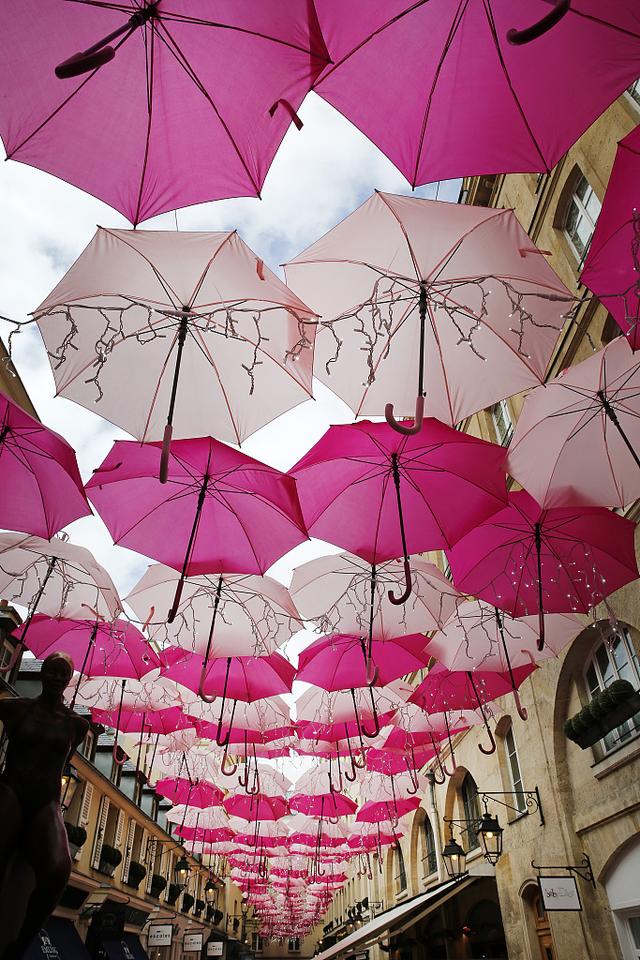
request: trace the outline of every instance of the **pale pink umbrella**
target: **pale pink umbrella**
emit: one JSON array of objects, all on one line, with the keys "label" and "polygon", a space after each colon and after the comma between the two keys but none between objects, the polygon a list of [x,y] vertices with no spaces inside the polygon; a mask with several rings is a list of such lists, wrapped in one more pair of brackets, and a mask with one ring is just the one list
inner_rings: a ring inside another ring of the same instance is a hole
[{"label": "pale pink umbrella", "polygon": [[[313,687],[296,699],[296,710],[298,722],[308,721],[305,731],[306,737],[315,736],[316,728],[319,739],[325,739],[330,732],[321,728],[344,724],[344,733],[336,729],[337,739],[352,736],[365,737],[369,739],[375,739],[386,721],[398,708],[401,704],[407,702],[413,694],[413,689],[410,685],[400,681],[394,681],[381,688],[352,688],[346,691],[329,692]],[[367,726],[372,722],[372,729]]]},{"label": "pale pink umbrella", "polygon": [[123,707],[136,710],[141,709],[152,711],[178,706],[186,711],[186,707],[181,694],[181,689],[172,681],[159,676],[158,669],[146,672],[141,680],[128,678],[123,698],[121,688],[121,681],[113,677],[81,677],[75,674],[67,690],[76,689],[76,703],[87,708],[94,707],[104,710],[116,710],[122,698]]},{"label": "pale pink umbrella", "polygon": [[530,393],[527,397],[510,445],[508,460],[508,472],[544,507],[593,505],[623,508],[640,497],[640,359],[634,354],[625,338],[619,337],[601,350]]},{"label": "pale pink umbrella", "polygon": [[193,724],[178,706],[157,710],[131,709],[124,706],[118,710],[103,710],[99,708],[92,708],[91,712],[93,721],[107,727],[111,727],[123,733],[169,734],[179,730],[193,729]]},{"label": "pale pink umbrella", "polygon": [[348,796],[335,790],[332,780],[332,769],[331,764],[316,764],[295,782],[294,791],[290,799],[291,809],[307,816],[325,818],[334,821],[337,817],[348,816],[356,811],[357,804]]},{"label": "pale pink umbrella", "polygon": [[635,0],[622,0],[606,7],[581,0],[556,0],[551,4],[534,0],[494,0],[490,3],[439,4],[403,0],[354,6],[330,0],[317,0],[315,7],[331,59],[315,84],[316,92],[341,112],[390,158],[413,186],[449,178],[497,173],[549,172],[575,141],[640,74],[640,24]]},{"label": "pale pink umbrella", "polygon": [[[315,347],[315,375],[346,401],[357,416],[384,416],[402,433],[418,431],[424,412],[450,425],[509,396],[541,383],[573,297],[518,223],[513,211],[426,200],[377,192],[327,234],[285,265],[287,280],[293,290],[321,316]],[[414,425],[398,423],[396,417],[415,417]]]},{"label": "pale pink umbrella", "polygon": [[165,614],[171,607],[180,576],[177,571],[161,564],[151,565],[125,599],[145,625],[151,639],[162,646],[171,645],[202,653],[208,648],[211,656],[258,656],[272,653],[301,628],[300,616],[286,588],[272,578],[230,573],[206,574],[185,580],[175,618],[170,624],[165,621]]},{"label": "pale pink umbrella", "polygon": [[230,2],[218,3],[214,9],[204,0],[133,3],[61,5],[53,0],[12,0],[2,6],[0,80],[4,92],[0,128],[8,156],[47,171],[109,203],[134,223],[175,208],[227,197],[258,196],[274,155],[290,123],[301,124],[295,112],[329,58],[312,4],[266,0],[246,6]]},{"label": "pale pink umbrella", "polygon": [[234,232],[219,233],[184,233],[165,231],[126,231],[99,229],[90,245],[34,313],[50,356],[58,393],[80,403],[131,433],[140,441],[163,440],[160,477],[166,480],[170,439],[209,435],[238,444],[262,426],[310,397],[315,315],[264,264]]},{"label": "pale pink umbrella", "polygon": [[[425,749],[431,751],[436,760],[436,766],[440,773],[433,771],[438,783],[444,783],[446,775],[451,775],[456,766],[453,738],[458,733],[473,725],[484,724],[485,714],[477,710],[435,711],[426,712],[422,707],[415,703],[406,703],[400,708],[391,720],[391,728],[383,742],[382,749],[385,753],[395,752],[400,754],[404,762],[403,770],[419,769],[422,765],[418,760]],[[449,771],[440,756],[440,742],[447,740],[452,762],[453,770]],[[370,751],[367,757],[367,766],[370,766]]]},{"label": "pale pink umbrella", "polygon": [[223,571],[261,574],[280,557],[307,538],[294,482],[290,477],[211,438],[204,438],[175,441],[169,460],[168,482],[164,485],[157,482],[158,444],[138,444],[132,441],[117,441],[88,484],[87,489],[116,543],[145,554],[181,571],[168,620],[175,618],[186,577]]},{"label": "pale pink umbrella", "polygon": [[2,498],[0,502],[0,527],[48,539],[74,520],[91,514],[83,488],[74,450],[62,437],[25,412],[19,405],[0,393],[0,473],[2,477]]}]

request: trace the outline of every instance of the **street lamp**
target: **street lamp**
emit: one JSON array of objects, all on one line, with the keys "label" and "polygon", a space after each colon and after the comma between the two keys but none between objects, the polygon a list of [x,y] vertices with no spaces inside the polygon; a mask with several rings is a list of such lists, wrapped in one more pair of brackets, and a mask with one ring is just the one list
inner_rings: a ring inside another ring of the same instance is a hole
[{"label": "street lamp", "polygon": [[183,854],[176,863],[174,869],[174,876],[175,884],[182,890],[186,885],[190,870],[190,865]]},{"label": "street lamp", "polygon": [[501,856],[502,852],[502,841],[503,831],[497,818],[489,814],[485,805],[485,810],[481,818],[480,823],[476,830],[476,833],[481,845],[485,859],[491,864],[496,865]]},{"label": "street lamp", "polygon": [[466,856],[465,852],[458,842],[454,839],[452,830],[450,830],[450,837],[442,852],[442,856],[448,877],[452,880],[458,880],[466,873]]},{"label": "street lamp", "polygon": [[80,782],[75,770],[68,762],[65,766],[61,779],[61,797],[60,801],[63,811],[66,811],[70,806],[78,786]]},{"label": "street lamp", "polygon": [[207,904],[212,904],[215,902],[217,894],[217,887],[215,883],[211,877],[210,877],[205,885],[204,890],[205,900]]}]

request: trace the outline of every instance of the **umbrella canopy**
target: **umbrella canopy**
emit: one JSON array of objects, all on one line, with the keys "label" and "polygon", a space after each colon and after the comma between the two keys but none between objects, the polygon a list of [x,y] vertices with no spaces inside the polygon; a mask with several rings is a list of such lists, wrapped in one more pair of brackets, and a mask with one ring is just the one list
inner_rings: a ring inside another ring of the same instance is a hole
[{"label": "umbrella canopy", "polygon": [[143,441],[165,439],[165,451],[173,433],[179,438],[210,435],[238,444],[275,417],[310,397],[315,325],[313,313],[246,246],[236,232],[210,233],[109,230],[100,227],[93,240],[35,313],[52,365],[57,392],[91,409]]},{"label": "umbrella canopy", "polygon": [[399,425],[392,417],[416,417],[418,427],[423,411],[451,425],[500,400],[541,383],[573,297],[520,226],[512,210],[477,207],[377,193],[342,222],[286,265],[287,283],[322,317],[316,340],[315,375],[345,400],[357,416],[385,416],[404,432],[412,427]]},{"label": "umbrella canopy", "polygon": [[104,710],[94,707],[91,712],[93,721],[108,727],[114,728],[123,733],[169,734],[179,730],[192,729],[194,724],[184,715],[179,707],[173,707],[155,711],[149,710],[134,710],[123,705],[122,709]]},{"label": "umbrella canopy", "polygon": [[2,477],[2,499],[0,503],[0,527],[49,539],[66,525],[79,518],[92,514],[85,496],[74,450],[64,439],[28,414],[18,405],[0,393],[0,473]]},{"label": "umbrella canopy", "polygon": [[351,553],[316,558],[294,569],[290,589],[291,595],[304,618],[315,622],[322,633],[350,633],[367,635],[370,627],[374,638],[384,640],[407,633],[427,633],[440,627],[451,615],[460,596],[451,583],[437,567],[419,557],[413,557],[411,566],[412,594],[403,606],[393,605],[388,598],[388,590],[398,593],[398,588],[404,585],[404,568],[402,563],[392,560],[372,566]]},{"label": "umbrella canopy", "polygon": [[527,397],[510,445],[508,468],[513,477],[545,508],[567,506],[592,505],[624,508],[640,496],[640,358],[636,357],[625,339],[620,336],[604,348],[532,392]]},{"label": "umbrella canopy", "polygon": [[175,441],[170,455],[168,479],[165,485],[157,483],[158,445],[118,440],[87,485],[87,490],[116,543],[147,555],[180,571],[170,617],[175,618],[185,577],[224,571],[262,574],[274,562],[307,537],[293,480],[276,470],[210,438]]},{"label": "umbrella canopy", "polygon": [[123,696],[121,681],[113,677],[80,677],[75,673],[67,691],[68,696],[75,694],[77,706],[100,709],[108,711],[117,710],[121,702],[123,708],[142,711],[156,711],[176,707],[185,708],[179,688],[173,681],[159,676],[159,670],[155,669],[145,673],[141,680],[128,678]]},{"label": "umbrella canopy", "polygon": [[[640,16],[633,0],[624,0],[604,10],[592,0],[573,0],[554,9],[541,0],[524,0],[515,6],[507,0],[453,4],[416,3],[412,0],[367,4],[357,10],[331,0],[317,0],[315,6],[332,61],[315,84],[316,91],[350,120],[391,159],[413,186],[453,177],[509,172],[548,172],[575,141],[640,74]],[[403,81],[409,71],[411,83]]]},{"label": "umbrella canopy", "polygon": [[[278,694],[290,692],[295,673],[292,664],[278,653],[262,657],[224,657],[211,659],[206,666],[202,688],[207,695],[249,702]],[[202,669],[202,656],[189,653],[180,648],[169,648],[161,654],[164,675],[197,692],[199,688]]]},{"label": "umbrella canopy", "polygon": [[135,224],[169,209],[221,198],[258,195],[278,146],[297,109],[328,58],[313,6],[301,1],[282,5],[280,0],[269,0],[247,7],[225,0],[213,10],[205,0],[165,2],[61,5],[53,0],[11,0],[2,8],[0,84],[6,93],[0,115],[0,129],[8,156],[52,173],[109,203]]},{"label": "umbrella canopy", "polygon": [[638,186],[640,179],[640,127],[635,127],[630,134],[620,141],[601,210],[589,246],[580,278],[581,282],[598,297],[623,330],[634,350],[640,346],[640,277],[640,193]]},{"label": "umbrella canopy", "polygon": [[214,657],[244,655],[258,656],[271,653],[301,628],[300,616],[286,588],[272,578],[238,574],[222,573],[189,578],[185,582],[175,619],[170,625],[163,617],[171,607],[180,576],[178,572],[161,564],[153,564],[125,599],[146,626],[151,639],[163,647],[167,645],[179,646],[203,654],[212,636],[210,655]]},{"label": "umbrella canopy", "polygon": [[411,769],[419,770],[436,755],[433,749],[423,749],[406,755],[399,753],[395,750],[371,747],[367,753],[366,765],[368,770],[380,773],[389,776],[406,772]]},{"label": "umbrella canopy", "polygon": [[333,635],[313,641],[300,655],[296,679],[331,691],[368,686],[371,681],[368,669],[368,657],[372,661],[375,671],[375,684],[380,687],[426,666],[432,655],[428,647],[429,641],[424,635],[416,634],[382,641],[373,640],[368,652],[366,640],[358,636]]},{"label": "umbrella canopy", "polygon": [[155,785],[155,792],[175,803],[197,808],[207,808],[221,804],[224,795],[222,790],[214,784],[206,780],[192,780],[182,777],[174,777],[160,779]]},{"label": "umbrella canopy", "polygon": [[271,796],[262,793],[243,795],[239,793],[228,797],[223,802],[223,806],[229,814],[251,822],[258,821],[276,821],[289,814],[289,806],[286,799],[281,796]]},{"label": "umbrella canopy", "polygon": [[416,810],[420,806],[421,798],[417,797],[402,797],[394,801],[388,800],[368,801],[359,807],[356,817],[356,821],[374,823],[384,823],[388,822],[395,826],[400,818]]}]

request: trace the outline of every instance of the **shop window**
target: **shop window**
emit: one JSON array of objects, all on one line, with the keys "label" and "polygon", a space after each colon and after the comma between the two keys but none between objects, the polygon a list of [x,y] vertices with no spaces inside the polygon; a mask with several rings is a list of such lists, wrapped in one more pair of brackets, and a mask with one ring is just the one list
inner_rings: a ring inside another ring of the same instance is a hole
[{"label": "shop window", "polygon": [[[617,631],[597,645],[587,663],[585,674],[585,680],[588,693],[590,699],[603,690],[618,678],[629,681],[635,689],[640,689],[640,665],[631,635],[626,627],[619,627]],[[600,744],[603,751],[607,753],[640,731],[640,712],[603,738]]]},{"label": "shop window", "polygon": [[513,804],[517,809],[520,814],[526,812],[526,802],[524,794],[524,789],[518,754],[512,727],[509,728],[504,738],[505,755],[511,789],[514,791]]},{"label": "shop window", "polygon": [[601,203],[584,175],[578,174],[572,193],[568,200],[563,219],[563,230],[576,257],[580,264],[584,261],[601,207]]},{"label": "shop window", "polygon": [[432,826],[429,819],[425,818],[422,827],[423,854],[422,856],[423,876],[426,877],[434,873],[437,869],[437,861],[435,840]]},{"label": "shop window", "polygon": [[394,854],[395,880],[395,889],[397,894],[403,893],[407,888],[407,877],[403,854],[399,843]]},{"label": "shop window", "polygon": [[490,408],[490,411],[497,441],[501,446],[507,446],[512,438],[514,426],[510,411],[509,406],[506,400],[502,400]]},{"label": "shop window", "polygon": [[477,786],[475,781],[471,774],[467,773],[463,781],[461,788],[461,796],[464,812],[464,819],[469,822],[466,828],[467,850],[470,851],[479,847],[479,842],[475,828],[477,826],[481,816]]}]

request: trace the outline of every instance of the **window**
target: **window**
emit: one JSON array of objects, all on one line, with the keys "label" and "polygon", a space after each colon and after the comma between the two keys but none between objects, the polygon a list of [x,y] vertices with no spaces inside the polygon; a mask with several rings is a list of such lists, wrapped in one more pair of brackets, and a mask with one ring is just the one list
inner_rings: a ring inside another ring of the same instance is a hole
[{"label": "window", "polygon": [[437,870],[437,861],[435,841],[432,827],[428,818],[425,818],[422,829],[423,849],[422,866],[423,864],[423,876],[426,877],[433,873]]},{"label": "window", "polygon": [[403,854],[399,843],[394,854],[395,878],[395,884],[396,892],[399,894],[403,892],[407,889],[407,878]]},{"label": "window", "polygon": [[[640,688],[640,666],[633,642],[627,628],[620,628],[595,649],[587,665],[585,677],[590,699],[617,679],[628,680],[636,689]],[[640,712],[615,730],[605,736],[600,744],[606,753],[639,731],[640,731]]]},{"label": "window", "polygon": [[510,781],[515,795],[513,799],[513,805],[517,808],[520,813],[526,812],[526,803],[523,791],[524,790],[522,778],[516,746],[512,728],[510,727],[504,738],[505,750]]},{"label": "window", "polygon": [[461,795],[464,811],[464,819],[471,822],[466,826],[467,848],[470,851],[479,847],[479,843],[475,827],[477,827],[481,816],[478,795],[477,786],[471,774],[467,773],[462,784],[461,791]]},{"label": "window", "polygon": [[288,952],[300,952],[300,941],[298,937],[292,937],[294,938],[289,938],[288,943]]},{"label": "window", "polygon": [[572,195],[569,201],[564,219],[564,231],[580,264],[585,258],[601,207],[601,203],[585,177],[581,174],[577,181]]},{"label": "window", "polygon": [[93,759],[96,738],[93,730],[89,729],[83,741],[78,748],[78,752],[79,752],[90,761]]},{"label": "window", "polygon": [[259,934],[255,933],[252,933],[252,937],[251,948],[254,952],[262,952],[263,948],[263,941]]},{"label": "window", "polygon": [[506,446],[509,444],[513,433],[513,422],[507,400],[503,400],[492,406],[490,410],[497,441],[501,445]]},{"label": "window", "polygon": [[627,90],[628,94],[634,102],[637,107],[640,108],[640,79],[637,79]]}]

